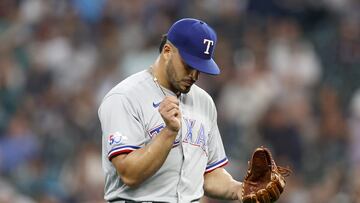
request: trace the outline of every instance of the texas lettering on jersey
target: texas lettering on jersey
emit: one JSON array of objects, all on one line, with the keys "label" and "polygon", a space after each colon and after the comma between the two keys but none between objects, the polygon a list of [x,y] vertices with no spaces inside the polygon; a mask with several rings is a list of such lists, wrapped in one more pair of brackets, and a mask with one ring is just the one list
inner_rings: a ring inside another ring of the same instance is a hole
[{"label": "texas lettering on jersey", "polygon": [[[199,122],[201,124],[197,125],[196,126],[197,121],[194,119],[187,118],[183,117],[184,122],[186,126],[186,129],[185,134],[182,134],[182,142],[190,144],[194,146],[199,147],[205,152],[206,156],[208,156],[207,147],[207,141],[208,139],[206,134],[205,131],[203,123]],[[155,137],[156,135],[160,133],[163,128],[165,127],[165,123],[161,123],[161,124],[154,127],[149,130],[148,133],[151,138]],[[179,145],[180,143],[180,138],[178,138],[174,141],[173,148]]]}]

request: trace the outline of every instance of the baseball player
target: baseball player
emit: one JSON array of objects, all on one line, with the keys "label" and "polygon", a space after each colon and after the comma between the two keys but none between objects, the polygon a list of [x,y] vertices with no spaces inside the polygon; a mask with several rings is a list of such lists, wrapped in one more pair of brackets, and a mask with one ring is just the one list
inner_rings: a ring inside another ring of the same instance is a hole
[{"label": "baseball player", "polygon": [[159,56],[152,66],[148,69],[135,74],[125,79],[112,89],[104,98],[98,112],[102,129],[102,162],[105,175],[105,193],[104,197],[107,202],[177,202],[181,203],[198,202],[204,194],[214,198],[236,200],[241,198],[242,183],[234,180],[230,174],[222,167],[228,163],[217,124],[217,112],[212,98],[202,89],[194,84],[201,73],[216,75],[220,73],[218,66],[212,58],[217,40],[214,30],[203,21],[187,18],[175,22],[171,27],[161,43]]}]

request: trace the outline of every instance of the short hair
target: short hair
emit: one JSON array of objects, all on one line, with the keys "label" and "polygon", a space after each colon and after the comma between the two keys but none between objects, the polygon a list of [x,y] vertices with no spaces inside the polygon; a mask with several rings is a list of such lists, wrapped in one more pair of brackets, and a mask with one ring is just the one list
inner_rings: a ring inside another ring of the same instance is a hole
[{"label": "short hair", "polygon": [[163,34],[161,38],[161,42],[159,48],[159,53],[161,53],[165,44],[166,44],[167,40],[167,34]]}]

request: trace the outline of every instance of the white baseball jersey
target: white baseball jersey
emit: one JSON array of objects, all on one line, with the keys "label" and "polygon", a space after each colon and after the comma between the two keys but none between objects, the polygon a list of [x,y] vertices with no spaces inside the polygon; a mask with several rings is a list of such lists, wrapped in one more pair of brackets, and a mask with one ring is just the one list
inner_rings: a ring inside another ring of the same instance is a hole
[{"label": "white baseball jersey", "polygon": [[[170,151],[167,158],[160,169],[135,189],[127,187],[121,180],[115,168],[110,160],[119,154],[130,153],[145,146],[164,128],[165,124],[158,110],[158,106],[165,96],[159,87],[154,81],[149,71],[144,70],[129,77],[113,88],[104,98],[98,112],[102,129],[102,161],[105,174],[105,200],[109,201],[121,198],[138,201],[180,202],[197,202],[203,195],[204,174],[224,165],[228,162],[217,125],[217,114],[214,102],[210,96],[198,86],[193,85],[187,94],[182,94],[178,98],[180,102],[180,108],[182,115],[182,126]],[[163,88],[167,95],[176,95],[172,92]]]}]

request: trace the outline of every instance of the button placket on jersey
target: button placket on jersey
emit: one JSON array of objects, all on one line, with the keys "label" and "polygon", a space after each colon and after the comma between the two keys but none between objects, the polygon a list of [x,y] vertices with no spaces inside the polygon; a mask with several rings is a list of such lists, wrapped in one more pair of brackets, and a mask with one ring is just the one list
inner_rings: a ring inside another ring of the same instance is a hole
[{"label": "button placket on jersey", "polygon": [[180,100],[179,104],[179,108],[182,116],[181,119],[181,126],[179,136],[180,143],[178,147],[182,148],[181,149],[182,155],[182,162],[179,175],[179,181],[177,187],[177,194],[178,202],[181,203],[182,201],[182,196],[180,191],[183,186],[183,180],[184,172],[183,167],[184,169],[185,153],[185,149],[182,141],[183,139],[183,132],[187,132],[184,129],[184,122],[183,117],[186,112],[184,110],[184,105],[183,107],[181,96],[180,96],[179,100]]}]

